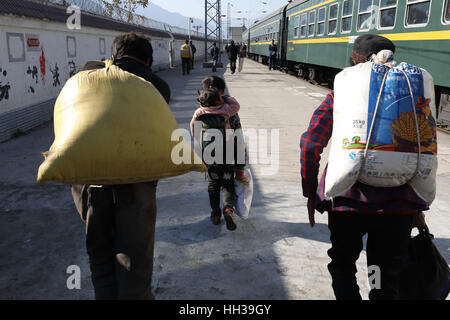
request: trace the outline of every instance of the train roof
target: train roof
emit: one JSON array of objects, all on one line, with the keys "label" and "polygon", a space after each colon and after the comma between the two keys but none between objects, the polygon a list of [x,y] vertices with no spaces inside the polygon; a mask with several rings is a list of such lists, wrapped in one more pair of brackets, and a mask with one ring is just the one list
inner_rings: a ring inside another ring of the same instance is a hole
[{"label": "train roof", "polygon": [[297,0],[292,2],[288,5],[287,10],[288,10],[297,6],[303,3],[310,1],[311,0]]},{"label": "train roof", "polygon": [[[252,25],[249,29],[253,28],[262,24],[268,20],[278,15],[283,13],[283,11],[286,6],[284,6],[279,9],[275,11],[270,14]],[[311,0],[296,0],[287,5],[287,10],[288,10],[297,6],[303,3],[310,1]]]},{"label": "train roof", "polygon": [[284,8],[284,5],[283,7],[279,9],[265,17],[260,20],[252,25],[250,28],[250,29],[263,24],[263,23],[272,18],[275,17],[283,12]]}]

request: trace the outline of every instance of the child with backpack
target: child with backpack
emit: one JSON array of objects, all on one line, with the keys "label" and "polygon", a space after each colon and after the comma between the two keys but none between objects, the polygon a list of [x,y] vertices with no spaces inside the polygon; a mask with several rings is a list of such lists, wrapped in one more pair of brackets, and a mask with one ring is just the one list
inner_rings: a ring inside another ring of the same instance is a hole
[{"label": "child with backpack", "polygon": [[[202,84],[203,90],[212,89],[216,89],[222,97],[229,97],[225,94],[226,88],[226,84],[223,78],[216,76],[209,76],[203,80]],[[239,135],[240,139],[237,139],[235,146],[235,156],[236,158],[239,149],[245,150],[245,145],[241,146],[236,145],[239,143],[244,143],[243,135],[242,131],[242,127],[238,113],[234,114],[236,115],[231,116],[229,121],[231,129],[237,131],[237,135]],[[239,159],[235,158],[235,181],[244,184],[248,184],[249,182],[245,175],[245,168],[246,164],[244,158],[244,161],[239,161]]]},{"label": "child with backpack", "polygon": [[194,125],[195,121],[202,121],[202,147],[205,148],[213,141],[204,138],[207,134],[208,129],[214,129],[218,130],[222,133],[223,143],[223,150],[219,150],[222,154],[223,158],[217,163],[206,163],[208,170],[208,190],[211,208],[212,208],[211,216],[211,220],[214,225],[220,225],[222,212],[220,206],[220,197],[221,189],[223,192],[223,214],[226,224],[228,230],[235,230],[237,226],[234,219],[235,193],[234,186],[234,163],[229,164],[226,160],[226,147],[227,143],[226,130],[231,128],[230,123],[230,117],[234,116],[240,109],[240,105],[234,98],[221,95],[218,89],[209,88],[200,92],[198,100],[200,107],[195,112],[190,125],[192,134],[195,138]]}]

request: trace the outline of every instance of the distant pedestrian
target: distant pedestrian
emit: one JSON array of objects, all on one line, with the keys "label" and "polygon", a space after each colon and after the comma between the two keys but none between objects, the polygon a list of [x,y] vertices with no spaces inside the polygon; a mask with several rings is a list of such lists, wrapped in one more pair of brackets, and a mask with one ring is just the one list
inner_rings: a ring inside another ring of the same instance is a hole
[{"label": "distant pedestrian", "polygon": [[217,65],[219,58],[220,53],[220,49],[217,47],[216,43],[213,43],[213,45],[210,51],[210,55],[211,55],[213,61],[212,72],[217,72]]},{"label": "distant pedestrian", "polygon": [[191,53],[192,57],[191,55],[191,69],[194,69],[195,57],[196,52],[196,48],[192,41],[190,41]]},{"label": "distant pedestrian", "polygon": [[192,61],[191,60],[192,56],[191,52],[191,48],[189,45],[189,40],[187,40],[186,39],[185,44],[182,45],[181,50],[182,68],[182,72],[184,76],[187,72],[188,76],[190,73],[190,69]]},{"label": "distant pedestrian", "polygon": [[227,51],[228,57],[230,61],[230,69],[232,74],[234,74],[236,70],[236,62],[238,57],[239,51],[238,47],[235,44],[234,40],[232,40],[230,45],[228,46],[227,47]]},{"label": "distant pedestrian", "polygon": [[274,69],[275,69],[275,64],[277,52],[278,47],[276,45],[274,40],[272,40],[272,44],[269,47],[269,70]]},{"label": "distant pedestrian", "polygon": [[247,45],[246,47],[245,43],[241,43],[239,53],[239,61],[238,72],[241,72],[243,68],[245,59],[247,55]]}]

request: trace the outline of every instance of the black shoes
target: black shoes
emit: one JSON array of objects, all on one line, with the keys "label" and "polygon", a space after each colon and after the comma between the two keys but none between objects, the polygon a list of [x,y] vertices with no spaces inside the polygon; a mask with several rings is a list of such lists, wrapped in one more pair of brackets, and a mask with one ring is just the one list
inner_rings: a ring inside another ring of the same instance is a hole
[{"label": "black shoes", "polygon": [[[227,229],[231,231],[236,230],[237,226],[234,219],[234,210],[232,209],[226,208],[228,209],[224,209],[224,213],[223,213],[226,224]],[[219,212],[212,212],[210,218],[213,224],[216,225],[220,225],[221,223],[221,213]]]},{"label": "black shoes", "polygon": [[213,224],[215,225],[219,225],[221,222],[221,215],[220,211],[217,213],[213,212],[211,213],[211,217],[210,217]]},{"label": "black shoes", "polygon": [[236,230],[237,226],[234,219],[234,210],[229,208],[225,209],[224,208],[224,213],[223,213],[226,224],[227,229],[231,231]]}]

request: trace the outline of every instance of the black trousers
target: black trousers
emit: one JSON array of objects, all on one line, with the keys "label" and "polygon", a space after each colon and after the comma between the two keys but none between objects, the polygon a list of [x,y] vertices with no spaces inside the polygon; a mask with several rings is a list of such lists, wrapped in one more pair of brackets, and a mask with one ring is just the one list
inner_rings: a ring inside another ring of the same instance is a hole
[{"label": "black trousers", "polygon": [[233,74],[236,70],[236,64],[237,58],[235,59],[230,59],[230,69]]},{"label": "black trousers", "polygon": [[191,64],[191,58],[182,58],[182,72],[184,76],[186,74],[190,74]]},{"label": "black trousers", "polygon": [[413,220],[413,215],[373,214],[345,212],[330,212],[329,217],[329,227],[331,234],[331,240],[332,248],[327,251],[332,262],[327,266],[332,278],[332,286],[337,300],[361,300],[356,278],[356,262],[363,248],[363,237],[367,232],[367,266],[378,266],[380,271],[380,289],[372,288],[369,294],[369,300],[394,300],[399,299],[399,278],[408,250]]},{"label": "black trousers", "polygon": [[156,215],[156,194],[157,182],[112,186],[99,188],[86,185],[72,185],[72,193],[76,207],[86,225],[86,243],[96,300],[130,299],[137,300],[155,299],[151,291]]},{"label": "black trousers", "polygon": [[235,204],[234,174],[234,166],[219,166],[212,166],[208,168],[208,188],[210,203],[212,209],[212,213],[218,215],[221,213],[220,202],[220,194],[222,189],[223,195],[223,204],[224,210],[228,208],[233,208]]},{"label": "black trousers", "polygon": [[269,55],[269,70],[274,69],[275,69],[275,65],[276,57],[272,55]]}]

